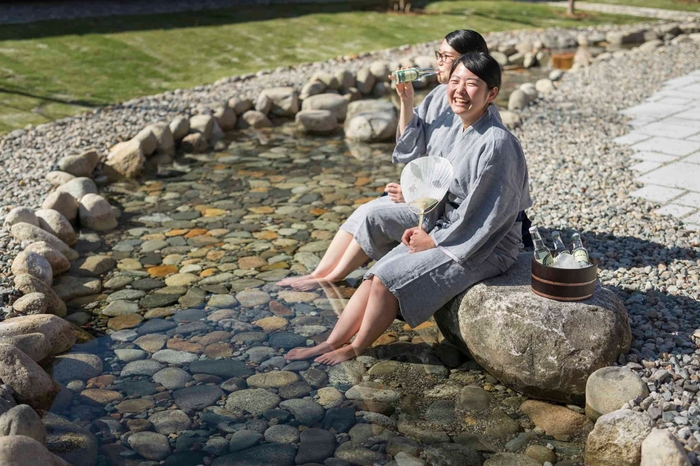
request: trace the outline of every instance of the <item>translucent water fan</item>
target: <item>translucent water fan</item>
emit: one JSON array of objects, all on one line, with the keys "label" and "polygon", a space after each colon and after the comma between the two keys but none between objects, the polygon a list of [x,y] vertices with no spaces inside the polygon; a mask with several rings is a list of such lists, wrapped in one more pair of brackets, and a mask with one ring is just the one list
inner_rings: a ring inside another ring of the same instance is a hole
[{"label": "translucent water fan", "polygon": [[453,168],[451,163],[445,158],[433,156],[419,158],[407,164],[404,168],[401,175],[401,188],[406,202],[412,211],[419,215],[418,229],[422,228],[424,215],[435,209],[448,190],[453,178]]}]

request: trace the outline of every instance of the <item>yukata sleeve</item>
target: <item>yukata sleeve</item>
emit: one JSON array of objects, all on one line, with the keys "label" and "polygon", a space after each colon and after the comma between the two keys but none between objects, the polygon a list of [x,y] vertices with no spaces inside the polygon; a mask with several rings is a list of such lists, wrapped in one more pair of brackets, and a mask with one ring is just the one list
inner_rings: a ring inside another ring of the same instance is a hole
[{"label": "yukata sleeve", "polygon": [[506,236],[516,220],[521,202],[523,177],[523,172],[519,167],[517,154],[520,150],[519,143],[507,140],[496,143],[490,153],[482,153],[485,162],[476,181],[465,199],[457,209],[458,218],[445,228],[432,231],[431,235],[437,247],[454,260],[469,266],[477,265],[491,254],[502,238]]},{"label": "yukata sleeve", "polygon": [[420,157],[427,153],[427,131],[429,123],[434,119],[441,108],[439,100],[445,99],[443,90],[438,87],[432,91],[422,102],[419,106],[414,108],[413,113],[413,117],[406,127],[403,133],[399,137],[398,128],[396,135],[397,143],[392,154],[392,163],[407,163]]}]

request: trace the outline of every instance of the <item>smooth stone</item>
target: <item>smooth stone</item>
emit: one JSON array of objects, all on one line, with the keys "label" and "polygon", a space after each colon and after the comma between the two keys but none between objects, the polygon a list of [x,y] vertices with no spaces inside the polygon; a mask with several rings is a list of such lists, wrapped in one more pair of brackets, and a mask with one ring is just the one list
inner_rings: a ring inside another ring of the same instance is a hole
[{"label": "smooth stone", "polygon": [[246,291],[242,291],[237,293],[235,297],[238,302],[244,307],[254,307],[260,305],[266,304],[271,301],[271,298],[266,292],[258,290],[248,290]]},{"label": "smooth stone", "polygon": [[269,442],[287,444],[297,443],[299,438],[300,433],[298,428],[288,425],[273,425],[264,432],[264,437],[265,441]]},{"label": "smooth stone", "polygon": [[648,387],[635,372],[625,367],[602,367],[589,376],[586,383],[586,414],[592,421],[596,421],[600,416],[620,409],[627,402],[638,397],[645,398],[649,395]]},{"label": "smooth stone", "polygon": [[135,396],[138,397],[152,395],[156,393],[157,385],[151,382],[145,381],[136,381],[132,382],[125,382],[120,384],[114,385],[111,389],[120,391],[122,393],[127,397],[131,397]]},{"label": "smooth stone", "polygon": [[279,404],[281,408],[285,409],[291,412],[297,420],[299,422],[304,425],[311,426],[321,421],[323,418],[325,411],[321,405],[311,400],[292,399],[283,401]]},{"label": "smooth stone", "polygon": [[255,445],[263,437],[260,433],[247,430],[240,430],[232,435],[229,445],[229,450],[233,453],[242,450],[244,450]]},{"label": "smooth stone", "polygon": [[180,410],[167,410],[154,413],[148,419],[153,425],[156,431],[161,434],[168,435],[181,432],[187,430],[192,426],[192,422],[186,413]]},{"label": "smooth stone", "polygon": [[464,411],[472,412],[476,412],[488,410],[495,402],[494,396],[482,388],[477,386],[465,386],[460,392],[457,406]]},{"label": "smooth stone", "polygon": [[76,379],[87,380],[101,374],[103,370],[103,366],[102,359],[97,355],[86,353],[70,353],[62,355],[56,356],[51,365],[53,378],[60,382],[65,382]]},{"label": "smooth stone", "polygon": [[277,348],[281,348],[286,350],[301,346],[306,346],[306,338],[302,336],[289,332],[280,332],[269,335],[268,342],[271,347]]},{"label": "smooth stone", "polygon": [[255,372],[246,366],[245,362],[236,360],[199,360],[190,364],[189,371],[194,374],[199,373],[219,376],[225,378],[238,377],[251,375]]},{"label": "smooth stone", "polygon": [[255,416],[259,415],[270,409],[275,408],[280,402],[280,397],[264,389],[248,389],[234,392],[229,394],[225,405],[226,409],[235,413],[243,413],[247,412]]},{"label": "smooth stone", "polygon": [[207,303],[209,307],[218,308],[229,308],[234,306],[238,304],[236,298],[230,295],[222,295],[216,294],[211,296]]},{"label": "smooth stone", "polygon": [[247,384],[252,388],[278,388],[297,382],[299,379],[298,375],[292,372],[282,371],[274,371],[272,372],[252,375],[247,380]]},{"label": "smooth stone", "polygon": [[185,411],[194,410],[201,410],[216,403],[219,399],[225,395],[223,391],[219,387],[206,385],[199,385],[178,390],[173,393],[176,405]]},{"label": "smooth stone", "polygon": [[145,335],[153,333],[162,333],[177,327],[176,323],[162,319],[150,319],[136,330],[139,335]]},{"label": "smooth stone", "polygon": [[117,263],[112,257],[100,255],[95,255],[77,260],[71,264],[71,274],[89,277],[99,277],[115,268]]},{"label": "smooth stone", "polygon": [[124,401],[120,403],[115,406],[116,410],[120,413],[142,413],[154,408],[155,404],[152,400],[142,398],[140,399],[132,399]]},{"label": "smooth stone", "polygon": [[158,461],[165,459],[171,452],[170,443],[169,445],[168,439],[165,435],[153,432],[137,432],[128,437],[129,446],[137,453],[146,459]]},{"label": "smooth stone", "polygon": [[138,304],[131,301],[125,301],[117,300],[109,303],[101,312],[104,316],[114,317],[122,315],[135,314],[141,312]]},{"label": "smooth stone", "polygon": [[134,361],[141,360],[147,358],[148,354],[146,351],[135,349],[115,349],[114,352],[119,360],[128,363]]},{"label": "smooth stone", "polygon": [[387,386],[378,383],[370,382],[365,382],[354,386],[345,393],[345,398],[352,400],[371,401],[387,403],[391,403],[399,401],[401,399],[401,395]]},{"label": "smooth stone", "polygon": [[46,445],[48,449],[71,465],[80,466],[91,466],[96,464],[98,455],[98,440],[90,431],[75,424],[62,417],[52,413],[47,413],[42,419],[47,433],[46,440]]},{"label": "smooth stone", "polygon": [[0,416],[0,437],[14,435],[22,435],[33,439],[43,444],[46,442],[46,433],[45,428],[38,414],[29,405],[20,405],[11,408]]},{"label": "smooth stone", "polygon": [[154,353],[159,350],[162,349],[168,339],[167,335],[157,334],[149,334],[140,337],[134,340],[135,344],[144,350],[150,353]]},{"label": "smooth stone", "polygon": [[152,376],[153,381],[163,386],[169,390],[175,390],[184,388],[188,382],[192,380],[192,376],[186,371],[180,368],[172,367],[166,367]]},{"label": "smooth stone", "polygon": [[108,302],[111,302],[119,300],[123,300],[132,301],[137,300],[141,298],[146,295],[145,291],[130,289],[124,289],[111,293],[107,299]]},{"label": "smooth stone", "polygon": [[630,466],[640,464],[641,458],[641,449],[643,441],[652,430],[653,422],[646,414],[626,409],[621,409],[603,415],[597,419],[595,426],[589,435],[586,443],[585,458],[585,464],[592,464]]},{"label": "smooth stone", "polygon": [[139,375],[144,376],[152,376],[166,366],[156,361],[150,360],[140,360],[128,363],[122,370],[120,374],[121,377],[126,377]]},{"label": "smooth stone", "polygon": [[40,464],[43,466],[71,466],[70,464],[52,453],[41,443],[29,437],[20,435],[10,436],[0,437],[0,464],[11,466],[23,466],[27,464]]},{"label": "smooth stone", "polygon": [[568,437],[573,436],[582,431],[585,426],[588,422],[586,416],[575,412],[565,407],[548,403],[532,400],[527,400],[520,406],[520,410],[529,416],[536,426],[545,430],[546,434],[555,437]]},{"label": "smooth stone", "polygon": [[194,361],[198,360],[198,355],[187,352],[168,349],[160,350],[152,355],[152,359],[156,361],[168,364],[183,364],[190,363]]},{"label": "smooth stone", "polygon": [[382,464],[386,463],[386,458],[384,454],[366,448],[361,444],[354,441],[348,441],[339,446],[335,452],[335,457],[348,462],[354,465],[367,466],[372,466],[377,463]]},{"label": "smooth stone", "polygon": [[650,434],[646,437],[642,443],[641,452],[641,462],[640,466],[655,466],[659,465],[670,466],[690,466],[691,464],[681,442],[672,434],[666,429],[660,429],[654,428]]},{"label": "smooth stone", "polygon": [[64,317],[67,313],[67,309],[64,302],[55,292],[52,288],[47,285],[41,280],[28,274],[15,275],[14,281],[14,285],[16,289],[24,294],[37,293],[43,294],[48,299],[46,310],[49,314],[52,314],[58,317]]},{"label": "smooth stone", "polygon": [[297,464],[320,463],[333,455],[337,446],[336,438],[331,432],[322,429],[312,428],[301,431],[299,446],[295,460]]}]

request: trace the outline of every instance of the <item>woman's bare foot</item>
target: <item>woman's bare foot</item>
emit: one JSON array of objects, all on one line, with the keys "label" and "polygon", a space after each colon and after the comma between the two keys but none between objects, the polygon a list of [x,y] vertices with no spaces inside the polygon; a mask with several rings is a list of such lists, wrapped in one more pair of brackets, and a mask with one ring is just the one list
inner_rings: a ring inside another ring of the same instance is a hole
[{"label": "woman's bare foot", "polygon": [[296,281],[290,284],[293,289],[301,291],[311,291],[316,289],[322,286],[320,282],[323,281],[328,281],[323,278],[318,278],[311,276],[307,276],[305,279]]},{"label": "woman's bare foot", "polygon": [[275,284],[278,286],[290,286],[294,283],[300,281],[306,280],[310,278],[314,278],[312,274],[308,274],[309,275],[287,277]]},{"label": "woman's bare foot", "polygon": [[346,345],[346,346],[326,353],[316,358],[314,361],[322,364],[329,365],[335,365],[354,358],[358,355],[355,348],[351,345]]},{"label": "woman's bare foot", "polygon": [[316,356],[321,355],[333,350],[333,348],[327,343],[325,342],[320,344],[313,347],[307,348],[296,348],[292,349],[285,355],[285,359],[290,361],[307,359]]}]

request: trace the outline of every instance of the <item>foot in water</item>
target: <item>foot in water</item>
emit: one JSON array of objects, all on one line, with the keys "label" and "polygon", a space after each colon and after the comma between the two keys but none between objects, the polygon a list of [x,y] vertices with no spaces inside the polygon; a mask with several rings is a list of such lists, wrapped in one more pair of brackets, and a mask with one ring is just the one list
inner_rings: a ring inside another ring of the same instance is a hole
[{"label": "foot in water", "polygon": [[323,286],[325,283],[333,283],[323,278],[317,278],[312,276],[308,276],[307,278],[293,282],[289,286],[296,290],[303,291],[311,291]]},{"label": "foot in water", "polygon": [[333,351],[333,348],[328,344],[324,342],[320,344],[313,347],[307,348],[295,348],[291,350],[285,355],[285,359],[290,361],[307,359],[316,356],[324,354],[328,352]]},{"label": "foot in water", "polygon": [[275,284],[278,286],[289,286],[298,281],[305,280],[307,280],[311,278],[314,278],[312,274],[307,274],[309,275],[287,277]]},{"label": "foot in water", "polygon": [[314,361],[322,364],[329,365],[335,365],[354,358],[358,355],[355,348],[351,345],[347,345],[341,348],[327,352],[316,358]]}]

